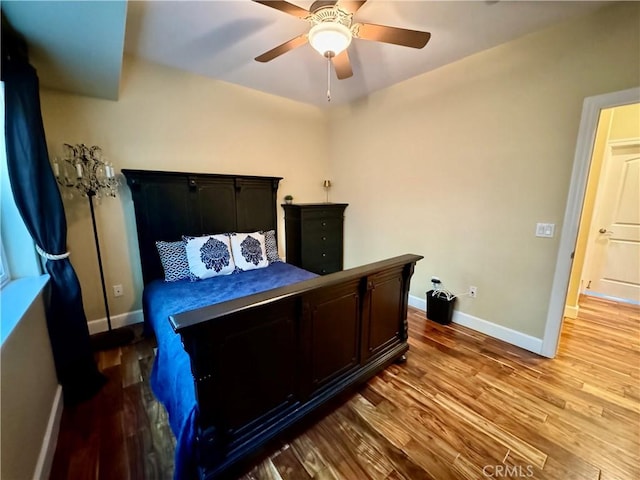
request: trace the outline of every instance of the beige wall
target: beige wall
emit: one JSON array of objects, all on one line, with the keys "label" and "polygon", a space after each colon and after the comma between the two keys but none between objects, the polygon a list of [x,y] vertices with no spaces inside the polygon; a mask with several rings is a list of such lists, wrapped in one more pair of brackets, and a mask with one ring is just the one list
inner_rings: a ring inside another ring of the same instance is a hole
[{"label": "beige wall", "polygon": [[[33,479],[41,449],[54,403],[57,395],[58,385],[46,323],[42,296],[40,293],[2,344],[0,356],[0,402],[2,406],[0,418],[0,457],[1,461],[0,478],[9,480],[14,479]],[[47,474],[49,465],[44,467]]]},{"label": "beige wall", "polygon": [[[60,155],[62,142],[101,145],[106,156],[118,170],[124,168],[282,176],[278,198],[291,193],[297,201],[321,201],[324,197],[322,182],[327,172],[327,115],[317,108],[222,82],[126,57],[120,98],[117,102],[83,97],[45,90],[41,92],[42,110],[50,156]],[[124,184],[117,199],[105,198],[96,210],[111,313],[115,315],[139,309],[142,285],[132,205],[128,187]],[[65,202],[68,224],[68,245],[82,286],[87,316],[91,320],[105,317],[87,199],[76,198]],[[114,283],[124,285],[124,295],[114,299],[111,287]],[[281,219],[280,229],[281,239],[284,227]]]},{"label": "beige wall", "polygon": [[607,143],[611,141],[640,138],[640,103],[602,110],[598,121],[585,196],[580,221],[580,225],[567,295],[566,304],[568,308],[564,315],[576,318],[579,296],[581,289],[581,279],[585,262],[585,258],[596,198]]},{"label": "beige wall", "polygon": [[[332,199],[351,203],[346,212],[346,261],[349,266],[407,252],[424,255],[412,282],[411,294],[424,298],[431,275],[438,275],[450,291],[465,292],[470,284],[478,286],[478,298],[461,298],[457,308],[463,312],[541,339],[544,331],[583,100],[590,96],[640,85],[640,4],[621,3],[467,58],[379,92],[353,105],[333,109],[330,120],[331,144],[329,178],[333,180]],[[556,223],[556,236],[551,239],[534,237],[536,222]]]}]

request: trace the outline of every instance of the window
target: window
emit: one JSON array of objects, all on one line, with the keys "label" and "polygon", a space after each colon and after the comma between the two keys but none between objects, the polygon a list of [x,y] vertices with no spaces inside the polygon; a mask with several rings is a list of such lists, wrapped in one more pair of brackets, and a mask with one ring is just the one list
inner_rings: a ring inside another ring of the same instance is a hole
[{"label": "window", "polygon": [[0,239],[0,288],[5,285],[9,281],[10,277],[7,264],[3,245]]},{"label": "window", "polygon": [[23,221],[14,200],[8,173],[5,139],[4,83],[0,81],[0,223],[1,227],[0,236],[0,287],[9,282],[27,277],[34,277],[42,275],[42,267],[38,256],[35,251],[34,242]]},{"label": "window", "polygon": [[[0,147],[3,150],[0,152],[1,158],[1,171],[3,176],[6,169],[5,149],[4,126],[4,82],[2,82],[0,93],[0,108],[2,115],[2,120],[0,121],[2,129],[2,141]],[[0,288],[8,282],[10,278],[8,266],[3,243],[0,237]],[[2,179],[2,185],[0,188],[0,193],[4,192],[9,184],[7,180],[6,186],[3,177]],[[4,216],[4,210],[0,209],[3,227],[6,227],[6,222]],[[0,201],[0,206],[4,201],[4,197]]]}]

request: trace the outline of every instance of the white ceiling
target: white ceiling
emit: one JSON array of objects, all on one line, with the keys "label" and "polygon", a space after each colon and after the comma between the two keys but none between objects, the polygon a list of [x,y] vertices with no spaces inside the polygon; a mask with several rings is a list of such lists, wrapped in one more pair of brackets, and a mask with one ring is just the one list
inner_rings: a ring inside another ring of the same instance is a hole
[{"label": "white ceiling", "polygon": [[[311,104],[326,106],[327,73],[326,60],[307,44],[266,63],[253,61],[256,56],[308,30],[309,23],[282,12],[247,0],[175,1],[129,1],[124,17],[123,1],[99,2],[23,2],[3,1],[2,7],[11,23],[27,37],[30,46],[36,46],[32,61],[39,71],[42,85],[105,98],[114,98],[113,75],[119,78],[122,58],[122,28],[126,19],[124,52],[154,62]],[[396,83],[548,26],[597,9],[607,2],[497,1],[407,1],[369,0],[354,16],[355,21],[387,25],[431,32],[432,38],[422,50],[356,39],[349,48],[354,76],[344,81],[332,76],[332,105],[349,102]],[[78,79],[88,78],[93,71],[100,77],[87,83],[95,86],[90,92],[77,86]],[[291,0],[295,5],[309,9],[312,0]],[[106,49],[112,54],[106,62],[99,53]],[[46,20],[46,29],[35,26]],[[113,65],[112,57],[118,57],[117,66]],[[66,50],[66,61],[59,60]],[[105,73],[106,63],[111,73]]]},{"label": "white ceiling", "polygon": [[26,38],[28,44],[30,61],[37,70],[41,85],[78,94],[103,98],[116,99],[118,95],[122,63],[127,5],[125,1],[94,2],[46,1],[18,1],[2,0],[1,7],[10,24]]}]

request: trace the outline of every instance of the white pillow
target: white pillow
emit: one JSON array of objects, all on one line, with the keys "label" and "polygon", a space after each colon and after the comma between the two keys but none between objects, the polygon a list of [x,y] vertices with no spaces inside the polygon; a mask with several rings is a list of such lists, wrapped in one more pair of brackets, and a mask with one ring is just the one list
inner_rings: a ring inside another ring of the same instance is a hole
[{"label": "white pillow", "polygon": [[233,273],[235,269],[235,265],[230,246],[228,235],[208,235],[200,237],[183,237],[186,242],[186,253],[189,266],[189,270],[194,278],[200,280],[220,275],[227,275]]},{"label": "white pillow", "polygon": [[230,233],[231,247],[236,267],[241,271],[245,271],[267,267],[270,264],[267,258],[264,233],[256,232],[251,233]]}]

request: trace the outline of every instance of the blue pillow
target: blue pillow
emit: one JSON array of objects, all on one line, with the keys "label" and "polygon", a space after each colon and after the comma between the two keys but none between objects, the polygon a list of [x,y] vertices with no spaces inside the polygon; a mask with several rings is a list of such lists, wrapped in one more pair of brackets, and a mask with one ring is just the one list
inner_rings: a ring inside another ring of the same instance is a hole
[{"label": "blue pillow", "polygon": [[186,278],[190,278],[190,274],[185,245],[184,241],[167,242],[165,241],[156,241],[155,243],[159,254],[165,277],[165,281],[170,282],[181,280]]}]

